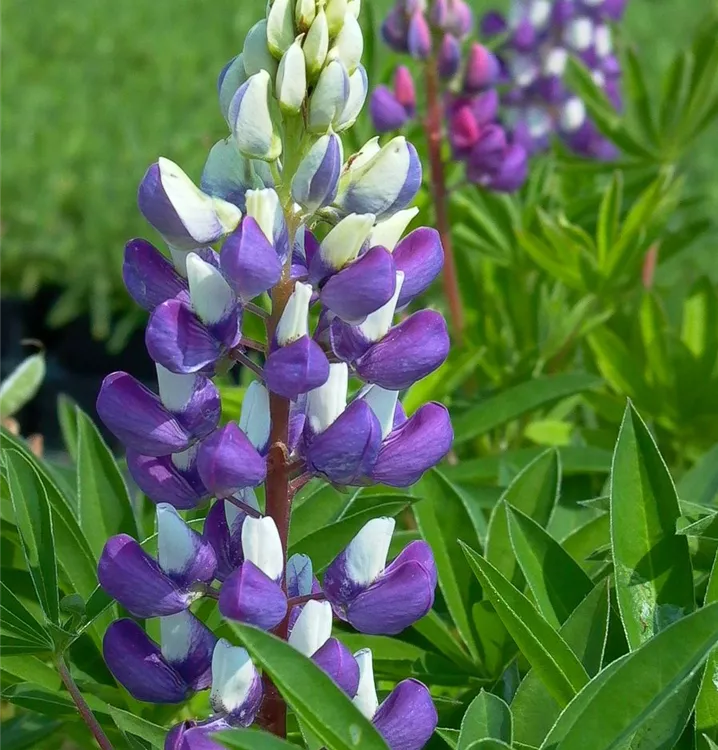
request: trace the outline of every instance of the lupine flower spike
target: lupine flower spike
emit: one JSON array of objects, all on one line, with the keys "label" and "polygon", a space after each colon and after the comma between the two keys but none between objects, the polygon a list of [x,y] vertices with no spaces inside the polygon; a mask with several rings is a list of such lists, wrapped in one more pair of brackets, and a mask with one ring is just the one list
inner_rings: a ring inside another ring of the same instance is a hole
[{"label": "lupine flower spike", "polygon": [[[140,182],[139,209],[168,245],[166,253],[140,238],[126,246],[123,274],[128,293],[149,315],[145,344],[156,365],[156,388],[119,371],[106,376],[96,406],[107,427],[126,447],[128,472],[156,507],[157,536],[144,541],[121,534],[108,539],[97,567],[100,584],[127,614],[107,628],[103,646],[106,663],[118,682],[138,701],[178,704],[207,689],[212,714],[176,724],[166,735],[165,750],[213,750],[215,732],[249,725],[283,726],[284,702],[264,693],[267,681],[225,625],[234,621],[273,632],[327,673],[373,724],[393,750],[419,750],[432,734],[438,719],[428,689],[414,680],[401,681],[380,706],[374,689],[371,653],[351,651],[331,633],[336,620],[365,633],[395,635],[424,616],[433,604],[437,576],[430,548],[416,541],[388,560],[394,519],[371,519],[318,579],[307,556],[286,557],[291,498],[311,477],[344,486],[410,486],[448,453],[453,437],[447,409],[426,403],[407,417],[400,393],[440,366],[449,352],[444,318],[432,309],[403,313],[440,273],[445,255],[438,232],[425,228],[406,230],[418,211],[410,205],[422,181],[421,165],[414,147],[400,134],[382,144],[373,137],[355,154],[345,154],[342,133],[354,123],[368,96],[358,0],[274,0],[218,77],[219,103],[229,134],[212,147],[198,185],[169,159],[159,158]],[[434,53],[431,23],[440,23],[447,39],[465,37],[471,17],[461,0],[445,1],[435,22],[416,4],[404,7],[384,31],[419,59]],[[222,419],[220,392],[213,380],[240,362],[255,379],[245,390],[239,420]],[[385,98],[395,127],[415,115],[417,97],[409,71],[400,67]],[[492,59],[476,54],[465,76],[469,89],[483,91],[494,72]],[[266,310],[266,343],[250,340],[242,329],[248,310],[259,315],[258,297]],[[445,70],[457,64],[456,47],[442,43]],[[152,638],[141,621],[160,620]],[[223,619],[222,639],[208,625]]]}]

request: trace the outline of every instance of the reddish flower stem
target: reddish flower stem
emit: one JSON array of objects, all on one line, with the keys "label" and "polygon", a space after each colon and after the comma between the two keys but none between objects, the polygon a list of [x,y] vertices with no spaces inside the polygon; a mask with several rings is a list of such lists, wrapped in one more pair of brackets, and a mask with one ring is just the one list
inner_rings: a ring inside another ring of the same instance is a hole
[{"label": "reddish flower stem", "polygon": [[442,277],[445,296],[449,307],[451,326],[454,342],[459,348],[463,343],[465,322],[458,281],[458,277],[452,243],[448,213],[448,195],[442,156],[443,130],[443,112],[436,59],[432,57],[427,60],[424,67],[427,102],[427,109],[424,126],[428,147],[431,175],[431,181],[436,217],[436,223],[444,251],[444,264]]},{"label": "reddish flower stem", "polygon": [[99,747],[103,750],[113,750],[113,746],[105,734],[102,728],[89,707],[74,681],[71,675],[63,656],[58,656],[56,660],[56,665],[62,681],[76,706],[82,718],[93,735]]},{"label": "reddish flower stem", "polygon": [[[289,400],[270,392],[270,414],[271,420],[270,447],[267,458],[266,496],[265,513],[273,519],[277,527],[282,544],[284,559],[286,564],[287,543],[289,530],[291,497],[290,486],[290,467],[288,443],[290,404]],[[265,672],[263,679],[264,689],[264,697],[258,718],[259,726],[281,738],[286,738],[286,728],[287,706],[276,687]],[[266,323],[267,341],[271,341],[280,318],[294,287],[293,281],[288,279],[288,268],[282,280],[272,291],[272,312]],[[275,629],[274,634],[283,639],[287,639],[289,610],[282,623]]]}]

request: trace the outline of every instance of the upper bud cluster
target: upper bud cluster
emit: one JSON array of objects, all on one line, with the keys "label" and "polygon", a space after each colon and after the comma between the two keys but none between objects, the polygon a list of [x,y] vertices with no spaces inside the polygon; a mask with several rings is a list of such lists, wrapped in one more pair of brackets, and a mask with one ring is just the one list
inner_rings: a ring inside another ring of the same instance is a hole
[{"label": "upper bud cluster", "polygon": [[566,145],[580,155],[600,159],[611,158],[616,154],[613,145],[602,137],[587,115],[583,101],[568,90],[563,78],[569,56],[576,56],[589,68],[596,84],[600,86],[617,109],[621,109],[620,77],[621,73],[618,59],[613,53],[610,23],[621,19],[626,0],[515,0],[507,17],[495,12],[487,13],[481,21],[482,32],[488,36],[503,35],[505,39],[497,53],[502,63],[504,83],[511,84],[503,99],[506,116],[516,140],[531,153],[546,149],[553,134],[558,134]]}]

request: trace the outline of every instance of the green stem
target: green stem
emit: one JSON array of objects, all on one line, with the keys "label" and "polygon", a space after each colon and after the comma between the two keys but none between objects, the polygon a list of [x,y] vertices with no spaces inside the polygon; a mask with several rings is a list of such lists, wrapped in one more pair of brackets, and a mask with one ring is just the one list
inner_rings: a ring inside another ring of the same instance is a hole
[{"label": "green stem", "polygon": [[63,656],[59,654],[56,659],[56,666],[60,675],[61,679],[77,708],[79,713],[93,735],[99,747],[103,750],[113,750],[113,747],[85,700],[74,681],[71,675]]}]

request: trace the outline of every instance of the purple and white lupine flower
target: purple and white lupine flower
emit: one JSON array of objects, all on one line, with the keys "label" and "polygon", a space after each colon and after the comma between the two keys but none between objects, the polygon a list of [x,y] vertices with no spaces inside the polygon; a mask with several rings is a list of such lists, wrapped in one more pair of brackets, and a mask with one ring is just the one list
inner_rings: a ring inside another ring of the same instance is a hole
[{"label": "purple and white lupine flower", "polygon": [[[329,567],[320,585],[308,556],[286,557],[291,497],[314,475],[339,485],[410,485],[447,453],[453,436],[445,407],[426,403],[407,419],[398,393],[440,365],[449,349],[445,323],[438,313],[420,309],[395,325],[396,312],[415,302],[441,270],[444,255],[437,232],[422,227],[406,233],[418,210],[409,206],[422,180],[417,151],[401,136],[381,146],[376,138],[345,160],[342,134],[357,118],[368,93],[367,75],[360,62],[363,40],[357,18],[360,0],[272,0],[264,19],[251,28],[241,53],[226,65],[218,80],[220,107],[231,133],[210,150],[199,190],[177,166],[162,159],[150,169],[140,188],[141,210],[167,241],[168,256],[142,239],[126,246],[123,273],[128,292],[150,314],[145,343],[157,367],[158,388],[150,389],[124,372],[108,375],[97,401],[104,423],[126,445],[128,470],[138,487],[157,505],[157,555],[123,533],[108,540],[97,568],[102,588],[137,618],[159,618],[159,644],[135,620],[121,619],[107,630],[103,652],[113,674],[137,699],[161,703],[180,703],[199,690],[210,689],[211,718],[177,724],[167,734],[165,750],[212,750],[216,731],[253,724],[260,711],[273,712],[277,697],[264,701],[261,676],[243,647],[217,638],[201,618],[214,601],[221,617],[273,631],[317,665],[371,718],[394,750],[418,750],[437,724],[428,692],[413,681],[404,682],[378,707],[369,656],[353,653],[331,633],[335,617],[368,632],[395,633],[423,615],[433,600],[436,576],[428,547],[416,542],[387,564],[390,519],[371,521]],[[221,418],[220,393],[211,380],[239,362],[257,377],[246,387],[238,422]],[[445,0],[439,14],[444,34],[464,37],[467,12],[460,0]],[[410,74],[398,69],[393,95],[408,116],[414,116],[416,96]],[[420,18],[405,17],[406,45],[422,56],[430,45]],[[265,337],[255,341],[242,331],[245,312],[265,321]],[[400,607],[388,606],[400,585]],[[195,508],[190,524],[179,513]],[[204,518],[202,534],[193,526]]]},{"label": "purple and white lupine flower", "polygon": [[379,704],[374,683],[372,655],[370,649],[363,649],[354,654],[359,667],[360,675],[357,693],[353,702],[366,717],[370,719],[384,739],[391,750],[420,750],[430,738],[438,723],[438,716],[427,688],[421,683],[413,679],[404,680],[398,684],[381,704]]},{"label": "purple and white lupine flower", "polygon": [[103,640],[103,654],[108,667],[119,682],[138,700],[154,703],[178,703],[184,701],[194,692],[208,688],[212,680],[211,665],[213,652],[217,639],[205,625],[187,610],[160,618],[161,647],[157,646],[134,620],[126,619],[117,620],[108,627]]},{"label": "purple and white lupine flower", "polygon": [[242,522],[241,539],[244,561],[225,581],[222,587],[219,600],[220,613],[229,619],[253,625],[266,630],[276,627],[284,618],[287,612],[287,599],[281,585],[283,570],[283,551],[276,525],[272,518],[266,517],[260,519],[249,517]]},{"label": "purple and white lupine flower", "polygon": [[150,556],[135,539],[125,534],[111,537],[105,545],[98,566],[98,577],[100,584],[107,593],[122,604],[129,612],[138,617],[166,616],[187,610],[192,603],[203,596],[215,575],[217,562],[213,548],[203,537],[187,525],[172,506],[163,503],[157,506],[158,552],[157,560]]},{"label": "purple and white lupine flower", "polygon": [[[498,119],[498,95],[494,87],[501,80],[501,66],[496,56],[483,45],[475,43],[470,44],[462,65],[461,41],[467,36],[471,27],[471,11],[462,1],[434,0],[426,14],[425,4],[399,0],[384,23],[383,32],[386,43],[398,52],[407,52],[427,66],[429,77],[438,76],[443,85],[442,92],[444,101],[436,103],[443,115],[443,128],[438,132],[434,112],[426,118],[427,138],[434,139],[443,132],[451,143],[453,160],[464,163],[467,180],[494,191],[511,192],[523,185],[527,175],[527,153],[519,137],[508,133]],[[383,133],[399,129],[415,118],[414,97],[405,97],[404,91],[413,91],[410,73],[400,66],[394,84],[394,92],[383,86],[376,87],[371,97],[370,112],[375,129]],[[442,38],[438,50],[429,60],[432,49],[432,38]]]},{"label": "purple and white lupine flower", "polygon": [[363,527],[348,546],[328,567],[324,576],[324,591],[338,617],[350,623],[354,628],[363,633],[391,635],[397,634],[427,614],[433,604],[436,581],[436,571],[431,550],[424,541],[411,542],[390,565],[385,565],[395,523],[393,518],[378,518],[370,521]]},{"label": "purple and white lupine flower", "polygon": [[138,204],[141,211],[150,224],[161,234],[175,256],[175,262],[181,274],[184,270],[182,262],[183,251],[193,250],[212,243],[235,228],[241,218],[241,213],[235,205],[202,193],[179,166],[167,159],[161,158],[149,168],[140,185],[138,192]]},{"label": "purple and white lupine flower", "polygon": [[481,28],[487,36],[507,35],[497,52],[501,61],[505,81],[509,86],[504,97],[504,114],[515,140],[531,153],[544,150],[549,146],[551,137],[556,134],[568,147],[581,156],[597,159],[615,158],[615,149],[599,132],[588,116],[582,102],[572,95],[564,83],[563,78],[569,56],[575,56],[588,67],[596,84],[602,89],[617,110],[621,110],[620,65],[613,53],[610,23],[620,20],[626,2],[560,2],[553,5],[545,0],[516,0],[506,18],[495,12],[485,15]]}]

